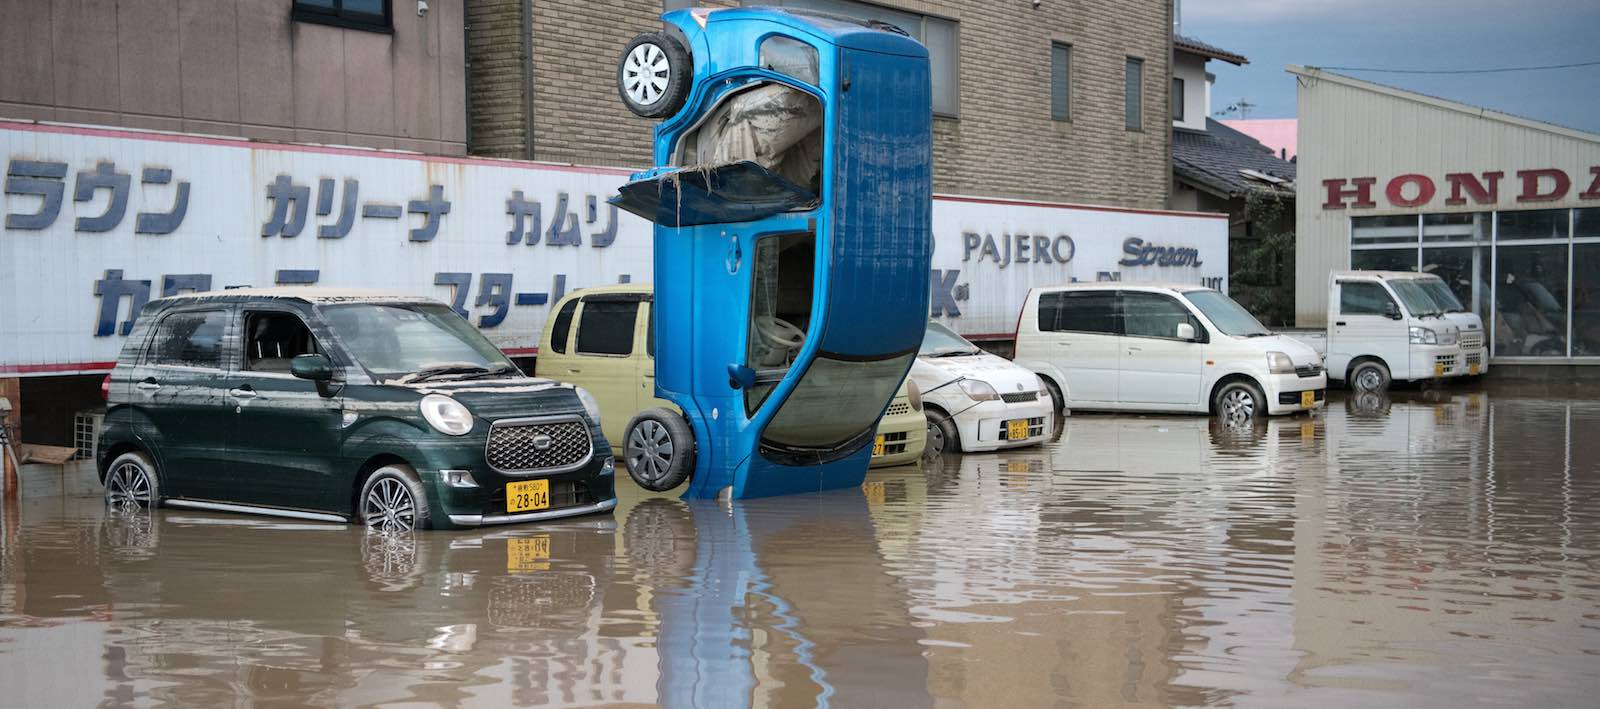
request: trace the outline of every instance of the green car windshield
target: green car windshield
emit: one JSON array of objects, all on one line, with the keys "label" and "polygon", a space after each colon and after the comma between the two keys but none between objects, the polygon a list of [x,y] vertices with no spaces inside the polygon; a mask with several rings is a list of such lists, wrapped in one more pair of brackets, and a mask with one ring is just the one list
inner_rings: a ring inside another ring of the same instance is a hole
[{"label": "green car windshield", "polygon": [[347,352],[379,380],[401,379],[415,381],[434,376],[459,376],[483,373],[508,373],[516,370],[504,354],[464,319],[443,305],[424,303],[356,303],[323,307],[323,314]]}]

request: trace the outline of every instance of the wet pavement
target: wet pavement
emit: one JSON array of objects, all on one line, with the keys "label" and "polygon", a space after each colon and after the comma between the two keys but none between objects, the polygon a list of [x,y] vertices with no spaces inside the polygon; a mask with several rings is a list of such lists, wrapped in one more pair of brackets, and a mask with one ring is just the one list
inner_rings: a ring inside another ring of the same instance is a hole
[{"label": "wet pavement", "polygon": [[872,471],[862,490],[730,504],[648,496],[625,483],[616,514],[554,524],[386,538],[343,526],[169,510],[126,516],[108,514],[95,499],[30,500],[0,516],[0,706],[410,704],[582,706],[659,703],[672,706],[1409,706],[1595,706],[1600,677],[1600,395],[1506,388],[1403,393],[1391,399],[1334,398],[1327,413],[1233,428],[1205,418],[1080,415],[1063,419],[1060,439],[1040,449],[950,458],[916,467]]}]

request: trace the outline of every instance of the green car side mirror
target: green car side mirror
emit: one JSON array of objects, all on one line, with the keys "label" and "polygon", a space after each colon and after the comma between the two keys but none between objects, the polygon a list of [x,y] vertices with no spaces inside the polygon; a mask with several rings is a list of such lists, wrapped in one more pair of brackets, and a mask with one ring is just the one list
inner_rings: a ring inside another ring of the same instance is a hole
[{"label": "green car side mirror", "polygon": [[332,380],[334,373],[332,364],[329,358],[323,354],[302,354],[294,357],[291,361],[291,372],[295,377],[318,382],[326,382]]}]

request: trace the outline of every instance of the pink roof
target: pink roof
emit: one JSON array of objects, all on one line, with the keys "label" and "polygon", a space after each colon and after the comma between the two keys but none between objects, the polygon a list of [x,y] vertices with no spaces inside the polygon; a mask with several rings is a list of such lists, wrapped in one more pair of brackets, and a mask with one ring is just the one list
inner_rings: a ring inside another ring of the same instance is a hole
[{"label": "pink roof", "polygon": [[1248,135],[1270,148],[1275,152],[1285,159],[1295,158],[1297,151],[1297,119],[1235,119],[1220,121],[1225,125]]}]

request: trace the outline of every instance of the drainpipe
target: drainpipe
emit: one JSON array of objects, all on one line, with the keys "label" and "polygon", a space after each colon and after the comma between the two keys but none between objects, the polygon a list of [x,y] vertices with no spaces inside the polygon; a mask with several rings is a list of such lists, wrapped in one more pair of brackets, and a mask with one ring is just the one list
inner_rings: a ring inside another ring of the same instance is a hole
[{"label": "drainpipe", "polygon": [[463,27],[463,45],[464,79],[463,83],[465,116],[464,121],[464,135],[465,151],[468,155],[473,153],[473,113],[471,105],[472,97],[472,71],[470,30],[471,20],[467,9],[464,4],[462,9]]},{"label": "drainpipe", "polygon": [[522,89],[525,115],[524,126],[524,158],[528,160],[536,159],[535,144],[533,53],[533,42],[532,38],[533,22],[532,14],[534,0],[525,0],[521,4],[521,13],[522,27],[521,36],[522,58]]}]

